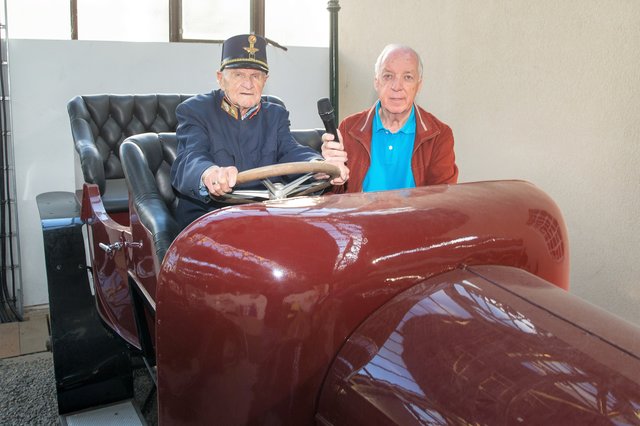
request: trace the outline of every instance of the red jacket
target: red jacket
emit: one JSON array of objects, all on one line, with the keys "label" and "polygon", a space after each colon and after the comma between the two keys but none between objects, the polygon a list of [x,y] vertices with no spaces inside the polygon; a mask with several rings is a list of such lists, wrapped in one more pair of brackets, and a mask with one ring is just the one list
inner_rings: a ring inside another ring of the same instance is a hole
[{"label": "red jacket", "polygon": [[[457,183],[458,169],[455,163],[454,142],[452,130],[444,123],[415,104],[416,134],[411,163],[412,170],[416,186],[434,185],[444,183]],[[332,192],[338,193],[347,192],[361,192],[365,177],[370,165],[372,129],[375,110],[375,104],[372,108],[352,115],[344,119],[339,126],[348,158],[347,165],[350,171],[349,179],[343,186],[334,186]]]}]

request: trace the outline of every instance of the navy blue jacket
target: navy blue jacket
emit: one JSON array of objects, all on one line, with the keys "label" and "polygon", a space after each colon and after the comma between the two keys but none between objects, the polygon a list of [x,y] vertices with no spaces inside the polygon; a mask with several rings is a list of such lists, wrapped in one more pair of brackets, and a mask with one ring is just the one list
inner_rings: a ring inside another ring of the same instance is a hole
[{"label": "navy blue jacket", "polygon": [[219,89],[209,93],[195,96],[178,105],[176,112],[178,123],[176,134],[178,143],[177,156],[171,170],[172,185],[177,190],[179,199],[176,216],[183,227],[205,213],[221,206],[200,194],[201,176],[206,169],[213,165],[224,167],[235,166],[239,172],[258,167],[279,163],[306,161],[322,157],[312,149],[298,144],[290,134],[289,113],[283,106],[263,101],[260,109],[253,117],[243,120],[236,119],[221,108],[224,92]]}]

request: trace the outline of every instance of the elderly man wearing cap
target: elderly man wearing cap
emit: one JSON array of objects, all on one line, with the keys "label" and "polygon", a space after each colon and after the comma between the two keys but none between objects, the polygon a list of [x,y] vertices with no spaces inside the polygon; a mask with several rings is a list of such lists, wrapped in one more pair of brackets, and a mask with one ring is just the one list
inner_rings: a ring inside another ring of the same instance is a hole
[{"label": "elderly man wearing cap", "polygon": [[322,154],[328,159],[347,161],[350,172],[349,181],[341,186],[334,186],[333,192],[367,192],[457,182],[458,170],[455,161],[453,134],[451,128],[413,102],[422,85],[423,64],[417,52],[408,46],[392,44],[385,47],[377,59],[375,66],[374,86],[379,99],[371,108],[344,118],[338,129],[340,140],[335,142],[330,134],[323,134]]},{"label": "elderly man wearing cap", "polygon": [[[177,157],[173,164],[171,172],[172,185],[178,192],[177,217],[183,227],[203,214],[220,207],[209,195],[220,196],[230,192],[235,185],[238,172],[258,167],[279,163],[320,160],[324,159],[312,149],[299,144],[291,137],[288,111],[281,105],[263,101],[262,93],[269,71],[266,54],[266,42],[264,38],[251,34],[233,36],[223,43],[220,69],[217,73],[217,79],[220,89],[193,97],[179,105],[176,111],[178,122],[176,134],[178,142]],[[341,176],[333,180],[332,184],[341,184],[348,178],[348,171],[344,162],[332,161],[341,168]]]}]

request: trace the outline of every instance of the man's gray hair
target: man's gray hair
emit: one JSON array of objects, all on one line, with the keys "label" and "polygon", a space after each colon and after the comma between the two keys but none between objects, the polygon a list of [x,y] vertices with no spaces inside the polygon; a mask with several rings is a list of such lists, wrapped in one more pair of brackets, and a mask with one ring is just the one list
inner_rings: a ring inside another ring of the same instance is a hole
[{"label": "man's gray hair", "polygon": [[381,71],[383,66],[387,59],[390,54],[397,51],[405,51],[409,52],[415,56],[417,60],[418,64],[419,78],[422,79],[423,75],[423,64],[422,60],[420,56],[414,49],[409,46],[400,44],[388,44],[382,51],[378,57],[375,64],[374,69],[375,77],[379,77]]}]

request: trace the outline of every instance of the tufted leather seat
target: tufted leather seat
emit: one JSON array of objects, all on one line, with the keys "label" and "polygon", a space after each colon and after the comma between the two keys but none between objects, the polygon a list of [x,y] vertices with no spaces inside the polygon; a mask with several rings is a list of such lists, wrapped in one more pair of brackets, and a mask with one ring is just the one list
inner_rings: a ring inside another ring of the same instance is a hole
[{"label": "tufted leather seat", "polygon": [[[179,104],[193,95],[183,94],[148,94],[132,95],[99,94],[93,95],[76,96],[68,102],[67,107],[71,123],[71,129],[76,151],[78,152],[85,182],[98,185],[104,206],[107,212],[125,212],[128,208],[128,196],[119,154],[119,148],[124,139],[133,135],[148,132],[175,132],[177,124],[175,109]],[[263,100],[284,105],[278,97],[264,95]]]},{"label": "tufted leather seat", "polygon": [[128,204],[126,186],[123,180],[124,176],[119,157],[119,147],[125,138],[132,135],[147,132],[174,132],[177,124],[175,113],[177,105],[193,95],[177,94],[151,94],[131,95],[100,94],[94,95],[77,96],[68,102],[67,107],[71,123],[71,129],[76,151],[78,152],[85,182],[98,185],[107,212],[126,211]]}]

